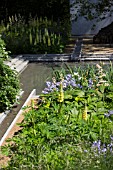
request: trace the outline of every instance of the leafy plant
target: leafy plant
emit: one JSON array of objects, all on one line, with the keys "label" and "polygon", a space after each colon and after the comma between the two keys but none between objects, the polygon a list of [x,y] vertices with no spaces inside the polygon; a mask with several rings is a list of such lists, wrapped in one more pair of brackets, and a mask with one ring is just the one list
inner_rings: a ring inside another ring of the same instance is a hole
[{"label": "leafy plant", "polygon": [[34,54],[39,53],[43,54],[48,53],[63,53],[64,48],[66,43],[68,39],[68,35],[64,30],[62,25],[59,25],[59,27],[57,27],[57,23],[51,20],[49,20],[45,17],[44,19],[40,17],[39,19],[38,17],[34,18],[30,17],[27,22],[26,22],[24,18],[19,15],[18,17],[16,16],[9,17],[9,21],[6,26],[4,24],[4,31],[2,31],[2,37],[4,40],[7,46],[7,49],[11,51],[12,54],[28,53],[32,53]]},{"label": "leafy plant", "polygon": [[2,59],[4,60],[8,59],[9,52],[7,51],[6,50],[6,46],[4,41],[2,39],[0,34],[0,59]]},{"label": "leafy plant", "polygon": [[[55,170],[60,169],[62,170],[67,169],[74,170],[78,169],[83,170],[83,169],[87,170],[93,169],[97,170],[102,169],[106,170],[108,165],[110,170],[112,170],[113,166],[112,160],[113,138],[113,121],[112,117],[113,113],[112,83],[112,80],[109,79],[109,74],[111,78],[113,73],[108,68],[108,75],[101,65],[96,65],[96,67],[77,68],[71,69],[67,66],[70,69],[61,71],[54,71],[52,81],[46,81],[46,88],[42,92],[38,101],[36,107],[32,100],[32,105],[29,111],[24,113],[25,119],[20,125],[22,128],[10,141],[14,141],[9,146],[3,147],[3,151],[7,153],[11,157],[8,166],[4,169],[38,169],[43,170],[50,169]],[[111,96],[107,95],[111,93]],[[109,99],[109,105],[107,104]]]},{"label": "leafy plant", "polygon": [[4,64],[4,59],[5,61],[8,57],[8,52],[6,50],[4,41],[0,38],[0,113],[6,110],[7,109],[8,109],[13,105],[16,100],[16,97],[19,92],[20,87],[19,82],[18,76],[16,72],[17,71],[10,70],[12,69],[8,66]]}]

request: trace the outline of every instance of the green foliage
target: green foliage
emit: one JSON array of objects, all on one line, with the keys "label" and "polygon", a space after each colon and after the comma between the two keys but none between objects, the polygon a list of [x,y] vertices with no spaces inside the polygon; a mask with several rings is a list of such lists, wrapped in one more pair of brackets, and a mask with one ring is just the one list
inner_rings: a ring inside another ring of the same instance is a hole
[{"label": "green foliage", "polygon": [[6,51],[6,47],[5,43],[1,38],[1,34],[0,36],[0,59],[1,59],[5,60],[9,58],[8,57],[9,52]]},{"label": "green foliage", "polygon": [[30,17],[27,23],[26,22],[24,18],[19,15],[17,18],[16,14],[14,17],[9,17],[9,21],[7,24],[7,26],[4,25],[4,30],[2,33],[2,37],[4,40],[6,44],[8,51],[9,49],[12,53],[12,54],[31,53],[56,53],[63,53],[63,50],[68,39],[69,34],[69,30],[65,28],[65,26],[61,24],[60,22],[58,26],[57,23],[47,19],[46,16],[43,20],[43,18],[37,18],[39,17],[34,18]]},{"label": "green foliage", "polygon": [[16,72],[12,70],[11,69],[10,67],[4,64],[4,59],[5,61],[8,57],[8,52],[6,50],[4,41],[0,38],[0,113],[6,110],[7,109],[9,109],[14,103],[16,101],[16,97],[19,91],[19,80]]},{"label": "green foliage", "polygon": [[[42,93],[36,105],[36,109],[33,102],[31,108],[27,113],[25,111],[25,119],[20,125],[23,129],[17,133],[11,141],[13,141],[13,143],[7,147],[3,147],[3,151],[8,155],[9,155],[11,159],[7,167],[5,167],[5,170],[12,169],[27,169],[54,170],[70,170],[101,170],[99,169],[107,170],[109,165],[109,170],[112,170],[113,166],[112,159],[113,158],[112,153],[110,149],[111,136],[113,135],[113,125],[112,114],[108,114],[109,110],[113,110],[113,83],[110,77],[113,76],[113,71],[112,66],[107,69],[107,74],[102,66],[98,65],[95,67],[79,68],[71,69],[67,66],[69,70],[64,70],[60,72],[54,71],[54,77],[52,82],[47,82],[48,86],[46,89],[49,93],[46,94]],[[93,143],[98,140],[101,141],[101,146],[100,144],[96,150],[92,147]],[[107,151],[103,153],[103,146],[106,147]],[[56,83],[58,85],[55,87]]]},{"label": "green foliage", "polygon": [[17,74],[15,71],[11,70],[11,68],[3,63],[3,62],[0,58],[0,88],[1,86],[0,91],[0,112],[6,111],[5,110],[10,108],[14,103],[16,101],[16,97],[19,92],[19,82]]}]

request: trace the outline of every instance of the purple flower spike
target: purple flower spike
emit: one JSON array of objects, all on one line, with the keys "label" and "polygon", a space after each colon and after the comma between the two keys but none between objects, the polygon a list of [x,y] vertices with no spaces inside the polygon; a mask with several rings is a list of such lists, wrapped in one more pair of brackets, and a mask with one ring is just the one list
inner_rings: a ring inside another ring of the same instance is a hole
[{"label": "purple flower spike", "polygon": [[56,89],[56,85],[53,83],[52,83],[50,88],[52,89]]},{"label": "purple flower spike", "polygon": [[88,80],[88,86],[90,89],[93,85],[93,82],[91,78]]},{"label": "purple flower spike", "polygon": [[63,87],[65,88],[69,86],[69,82],[66,80],[64,80],[63,83]]}]

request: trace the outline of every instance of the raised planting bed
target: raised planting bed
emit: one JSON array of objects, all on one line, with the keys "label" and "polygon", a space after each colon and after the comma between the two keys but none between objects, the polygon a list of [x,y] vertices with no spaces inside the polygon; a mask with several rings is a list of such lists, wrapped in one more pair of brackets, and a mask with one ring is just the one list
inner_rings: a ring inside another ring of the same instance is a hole
[{"label": "raised planting bed", "polygon": [[[106,169],[113,170],[113,104],[113,83],[112,79],[113,75],[112,63],[107,67],[101,63],[94,66],[88,66],[83,68],[85,69],[80,68],[61,70],[56,70],[56,77],[55,74],[51,80],[46,81],[46,86],[43,90],[39,97],[31,98],[30,104],[31,106],[26,108],[23,119],[20,124],[20,128],[9,141],[9,145],[1,147],[4,152],[11,158],[5,170],[16,169],[25,169],[36,170],[38,169],[43,170],[50,169],[54,170],[58,169],[65,170],[63,169],[86,170],[90,170],[95,168],[97,170],[102,169]],[[37,103],[35,106],[35,102]]]}]

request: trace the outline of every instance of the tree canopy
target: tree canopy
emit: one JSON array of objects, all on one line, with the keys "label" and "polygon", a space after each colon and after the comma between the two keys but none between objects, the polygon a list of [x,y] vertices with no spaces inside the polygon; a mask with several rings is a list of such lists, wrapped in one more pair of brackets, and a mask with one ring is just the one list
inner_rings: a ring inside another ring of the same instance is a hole
[{"label": "tree canopy", "polygon": [[79,16],[83,16],[88,20],[97,19],[97,21],[99,21],[111,16],[113,11],[113,1],[111,0],[71,0],[71,8],[72,18],[76,20]]},{"label": "tree canopy", "polygon": [[27,18],[30,13],[33,17],[37,15],[39,17],[45,17],[45,16],[49,18],[53,18],[55,20],[62,18],[62,16],[67,15],[67,13],[69,17],[70,10],[69,1],[67,0],[40,0],[22,0],[5,0],[1,2],[0,9],[0,20],[9,18],[7,17],[10,16],[17,14],[21,14],[19,15],[23,16]]}]

